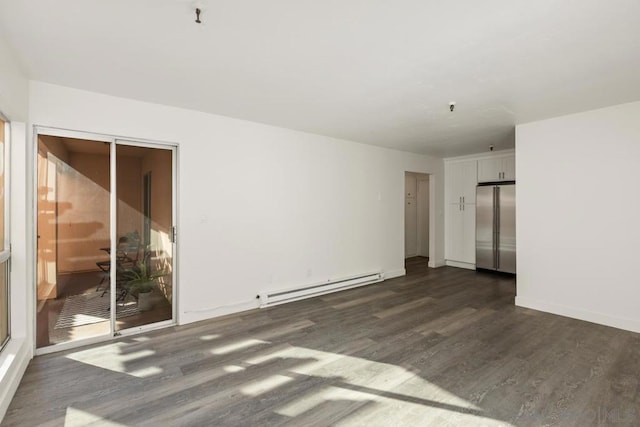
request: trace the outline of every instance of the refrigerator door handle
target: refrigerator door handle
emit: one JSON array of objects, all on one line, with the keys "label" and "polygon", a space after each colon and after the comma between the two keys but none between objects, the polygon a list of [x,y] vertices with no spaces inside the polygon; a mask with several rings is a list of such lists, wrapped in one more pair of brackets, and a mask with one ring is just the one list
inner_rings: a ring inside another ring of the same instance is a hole
[{"label": "refrigerator door handle", "polygon": [[496,195],[497,187],[493,186],[492,203],[493,218],[492,225],[493,229],[492,232],[493,242],[492,246],[493,256],[493,267],[495,270],[497,262],[496,255],[497,251],[496,238],[497,237],[496,232]]},{"label": "refrigerator door handle", "polygon": [[496,188],[496,200],[495,207],[496,211],[495,215],[496,217],[496,240],[495,238],[496,246],[496,269],[500,269],[500,219],[500,188],[498,185]]}]

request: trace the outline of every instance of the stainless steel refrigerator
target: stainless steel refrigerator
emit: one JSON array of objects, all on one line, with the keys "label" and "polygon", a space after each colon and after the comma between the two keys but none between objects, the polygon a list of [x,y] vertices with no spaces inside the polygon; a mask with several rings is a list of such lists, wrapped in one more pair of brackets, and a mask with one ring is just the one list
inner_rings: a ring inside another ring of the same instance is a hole
[{"label": "stainless steel refrigerator", "polygon": [[516,244],[515,221],[515,183],[502,183],[496,184],[478,185],[476,199],[476,268],[493,270],[516,274]]}]

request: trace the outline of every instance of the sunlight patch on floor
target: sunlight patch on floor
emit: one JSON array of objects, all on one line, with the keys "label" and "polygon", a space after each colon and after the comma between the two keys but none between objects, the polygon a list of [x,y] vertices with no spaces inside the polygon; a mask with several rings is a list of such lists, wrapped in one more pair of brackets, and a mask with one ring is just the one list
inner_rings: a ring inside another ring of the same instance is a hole
[{"label": "sunlight patch on floor", "polygon": [[71,341],[107,335],[110,333],[110,324],[107,320],[106,322],[101,322],[89,324],[81,326],[67,328],[58,330],[66,334],[65,340]]},{"label": "sunlight patch on floor", "polygon": [[[318,377],[329,379],[330,383],[309,393],[300,396],[278,408],[275,412],[283,416],[296,417],[329,402],[351,402],[359,408],[344,420],[365,425],[381,425],[410,423],[414,421],[429,423],[440,418],[463,425],[511,426],[508,423],[488,417],[481,408],[430,382],[419,375],[401,366],[369,360],[362,358],[294,346],[290,346],[274,352],[245,360],[246,364],[257,365],[276,360],[299,360],[303,362],[282,372],[282,375],[277,375],[268,379],[274,388],[287,382],[285,378],[304,380],[309,377]],[[241,392],[248,394],[245,386]]]},{"label": "sunlight patch on floor", "polygon": [[312,410],[317,407],[329,401],[345,401],[360,402],[364,403],[369,401],[373,401],[374,396],[368,393],[359,392],[331,386],[327,386],[323,390],[307,394],[288,403],[277,410],[275,412],[281,415],[294,418]]},{"label": "sunlight patch on floor", "polygon": [[280,375],[272,375],[270,377],[256,381],[250,383],[245,385],[241,389],[242,393],[249,396],[254,397],[273,390],[281,386],[294,380],[294,379],[288,376]]},{"label": "sunlight patch on floor", "polygon": [[199,338],[203,341],[210,341],[218,338],[222,336],[218,334],[210,334],[208,335],[204,335]]},{"label": "sunlight patch on floor", "polygon": [[211,350],[211,353],[215,355],[223,355],[242,350],[255,346],[265,344],[269,344],[269,342],[257,339],[249,339],[241,341],[235,343],[215,348]]},{"label": "sunlight patch on floor", "polygon": [[64,424],[65,427],[76,427],[92,425],[107,427],[121,427],[126,425],[103,419],[103,418],[72,407],[68,407],[66,412]]},{"label": "sunlight patch on floor", "polygon": [[163,372],[162,368],[155,366],[146,366],[134,369],[126,364],[132,364],[139,365],[140,361],[150,356],[156,355],[154,350],[142,350],[130,353],[124,353],[124,349],[128,346],[126,343],[119,342],[96,347],[71,353],[65,356],[66,358],[100,368],[129,375],[140,378],[144,378],[159,374]]}]

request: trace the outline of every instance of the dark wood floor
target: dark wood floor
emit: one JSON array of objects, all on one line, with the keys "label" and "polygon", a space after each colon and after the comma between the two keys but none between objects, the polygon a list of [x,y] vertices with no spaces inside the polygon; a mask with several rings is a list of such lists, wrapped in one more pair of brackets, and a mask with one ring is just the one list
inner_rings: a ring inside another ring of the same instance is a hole
[{"label": "dark wood floor", "polygon": [[580,321],[514,307],[514,278],[453,268],[428,269],[423,258],[409,259],[407,276],[374,285],[312,299],[123,339],[104,344],[37,358],[31,363],[2,425],[8,426],[53,425],[84,425],[99,421],[131,425],[219,425],[241,426],[264,425],[498,425],[539,426],[640,425],[640,335]]}]

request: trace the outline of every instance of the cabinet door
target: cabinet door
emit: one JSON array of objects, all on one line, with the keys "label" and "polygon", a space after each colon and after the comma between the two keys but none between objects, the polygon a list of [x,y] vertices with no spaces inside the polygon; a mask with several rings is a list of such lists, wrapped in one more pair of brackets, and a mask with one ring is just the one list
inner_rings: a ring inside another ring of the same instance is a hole
[{"label": "cabinet door", "polygon": [[516,178],[515,173],[515,156],[510,156],[502,159],[502,163],[503,181],[515,181]]},{"label": "cabinet door", "polygon": [[491,158],[489,159],[483,159],[478,161],[478,182],[495,182],[501,180],[502,164],[502,158]]},{"label": "cabinet door", "polygon": [[449,204],[460,203],[462,194],[461,193],[461,180],[462,170],[459,163],[450,163],[446,165],[446,175],[445,179],[446,191],[446,203]]},{"label": "cabinet door", "polygon": [[486,159],[478,160],[478,182],[490,182],[511,181],[515,180],[515,157],[512,155]]},{"label": "cabinet door", "polygon": [[463,169],[461,187],[461,194],[463,198],[463,204],[475,204],[476,194],[476,189],[478,181],[478,175],[477,177],[478,169],[478,162],[474,160],[474,161],[463,162]]},{"label": "cabinet door", "polygon": [[450,260],[459,261],[462,257],[463,227],[464,225],[462,213],[462,204],[447,204],[446,232],[445,259]]},{"label": "cabinet door", "polygon": [[[450,204],[459,203],[475,203],[475,190],[477,183],[477,161],[473,160],[471,161],[464,161],[447,164],[446,175],[445,179],[447,196],[446,203]],[[464,202],[462,200],[464,197]]]},{"label": "cabinet door", "polygon": [[475,205],[471,204],[452,204],[448,206],[448,211],[446,220],[446,247],[445,258],[448,260],[475,264]]},{"label": "cabinet door", "polygon": [[476,224],[476,206],[472,204],[466,204],[462,206],[462,222],[463,234],[461,242],[461,257],[460,261],[472,264],[475,264],[476,260],[476,250],[475,252],[476,238],[475,228]]}]

